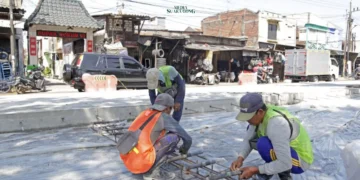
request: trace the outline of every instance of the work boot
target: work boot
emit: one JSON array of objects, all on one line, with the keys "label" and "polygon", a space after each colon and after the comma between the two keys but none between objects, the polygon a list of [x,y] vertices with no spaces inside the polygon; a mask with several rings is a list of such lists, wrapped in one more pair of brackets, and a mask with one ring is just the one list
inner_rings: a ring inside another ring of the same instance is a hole
[{"label": "work boot", "polygon": [[278,175],[280,179],[281,180],[292,180],[291,171],[289,170],[278,174]]},{"label": "work boot", "polygon": [[150,173],[147,173],[143,175],[143,179],[146,180],[171,180],[175,178],[176,177],[175,173],[168,172],[161,169],[160,166],[159,166]]},{"label": "work boot", "polygon": [[272,175],[260,174],[256,174],[255,178],[253,179],[258,180],[269,180],[274,176]]}]

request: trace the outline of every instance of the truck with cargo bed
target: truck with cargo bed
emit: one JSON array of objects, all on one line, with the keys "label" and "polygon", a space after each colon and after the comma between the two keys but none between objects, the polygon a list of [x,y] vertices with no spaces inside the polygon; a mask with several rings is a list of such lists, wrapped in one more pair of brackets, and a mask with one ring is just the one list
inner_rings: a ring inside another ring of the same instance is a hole
[{"label": "truck with cargo bed", "polygon": [[294,82],[305,81],[317,82],[322,80],[327,81],[335,81],[339,76],[339,66],[336,59],[330,57],[330,50],[317,50],[297,49],[292,50],[286,50],[285,53],[286,58],[284,71],[285,75],[285,79],[290,79]]}]

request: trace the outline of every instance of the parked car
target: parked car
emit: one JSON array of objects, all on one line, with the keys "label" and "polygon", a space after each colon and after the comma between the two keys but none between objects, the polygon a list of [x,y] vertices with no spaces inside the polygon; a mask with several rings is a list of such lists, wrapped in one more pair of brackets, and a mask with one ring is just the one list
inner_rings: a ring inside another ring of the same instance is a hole
[{"label": "parked car", "polygon": [[93,75],[116,75],[118,81],[117,89],[126,88],[146,88],[147,86],[146,75],[147,69],[136,60],[130,56],[120,55],[110,55],[91,53],[83,53],[81,54],[77,54],[75,58],[71,64],[65,64],[63,68],[63,79],[80,92],[85,91],[85,85],[82,79],[82,75],[86,73]]}]

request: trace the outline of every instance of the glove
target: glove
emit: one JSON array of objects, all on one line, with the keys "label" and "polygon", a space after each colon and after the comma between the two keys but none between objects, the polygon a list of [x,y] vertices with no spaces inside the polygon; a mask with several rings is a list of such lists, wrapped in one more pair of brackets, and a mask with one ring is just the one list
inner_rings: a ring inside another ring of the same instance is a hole
[{"label": "glove", "polygon": [[187,154],[187,152],[182,145],[179,149],[179,153],[182,154]]}]

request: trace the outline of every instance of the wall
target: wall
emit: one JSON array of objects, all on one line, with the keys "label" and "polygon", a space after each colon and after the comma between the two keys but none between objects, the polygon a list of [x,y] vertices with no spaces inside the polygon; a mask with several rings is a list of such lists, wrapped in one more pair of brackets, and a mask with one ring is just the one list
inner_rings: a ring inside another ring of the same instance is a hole
[{"label": "wall", "polygon": [[278,25],[277,32],[277,36],[276,43],[278,44],[292,46],[296,46],[296,24],[287,19],[286,16],[279,14],[265,11],[261,11],[259,14],[259,42],[269,42],[268,35],[268,30],[269,20],[272,21]]},{"label": "wall", "polygon": [[[343,31],[343,29],[325,19],[321,18],[314,14],[308,13],[304,13],[302,14],[293,15],[287,16],[287,17],[295,23],[296,23],[299,28],[300,31],[299,36],[299,41],[301,41],[306,42],[307,40],[312,44],[317,44],[316,46],[322,47],[323,46],[327,49],[338,50],[342,50]],[[306,31],[305,25],[307,24],[312,24],[325,27],[328,28],[324,31],[320,31],[312,29],[308,31]]]},{"label": "wall", "polygon": [[246,36],[248,37],[247,46],[257,46],[258,36],[258,17],[257,13],[247,9],[241,9],[243,10],[225,12],[217,15],[208,17],[202,20],[202,27],[203,35],[213,36],[228,37],[235,37]]},{"label": "wall", "polygon": [[[163,17],[156,17],[154,21],[145,21],[144,24],[142,28],[142,30],[164,30],[166,29],[165,18]],[[136,27],[135,29],[137,29]]]},{"label": "wall", "polygon": [[187,40],[191,43],[209,44],[214,45],[222,45],[233,46],[244,47],[246,39],[242,39],[228,38],[216,37],[212,36],[194,35],[190,35],[190,38]]},{"label": "wall", "polygon": [[[82,28],[74,27],[73,29],[69,29],[66,27],[60,26],[56,26],[38,25],[33,25],[33,26],[29,28],[29,38],[32,37],[36,37],[36,31],[38,30],[53,31],[70,32],[74,32],[87,33],[87,38],[84,44],[84,50],[87,51],[88,49],[88,40],[93,41],[93,29]],[[34,64],[38,64],[38,60],[36,56],[33,56],[29,55],[29,64],[33,65]],[[94,43],[92,46],[92,49],[94,49]],[[56,44],[56,39],[55,42]],[[43,44],[44,46],[44,43]]]}]

